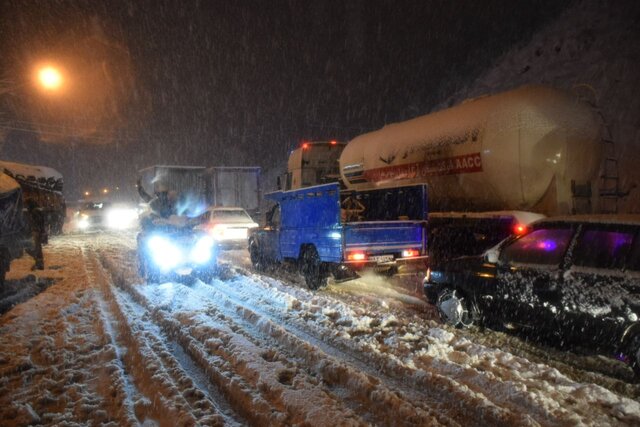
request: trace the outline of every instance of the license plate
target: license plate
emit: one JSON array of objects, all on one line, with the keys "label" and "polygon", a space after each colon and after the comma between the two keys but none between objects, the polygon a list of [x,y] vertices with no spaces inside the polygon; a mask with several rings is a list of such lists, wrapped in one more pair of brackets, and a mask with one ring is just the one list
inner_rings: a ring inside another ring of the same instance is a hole
[{"label": "license plate", "polygon": [[393,255],[378,255],[374,256],[370,256],[369,259],[372,261],[379,263],[389,262],[393,261]]}]

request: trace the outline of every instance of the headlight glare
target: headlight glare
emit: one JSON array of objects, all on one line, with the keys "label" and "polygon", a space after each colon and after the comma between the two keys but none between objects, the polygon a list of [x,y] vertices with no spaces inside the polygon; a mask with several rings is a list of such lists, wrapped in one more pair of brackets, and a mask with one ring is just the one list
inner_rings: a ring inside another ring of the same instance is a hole
[{"label": "headlight glare", "polygon": [[159,236],[154,236],[149,239],[148,246],[151,256],[155,264],[162,269],[167,270],[179,265],[182,261],[182,255],[181,250],[166,238]]},{"label": "headlight glare", "polygon": [[198,264],[203,264],[211,261],[214,244],[214,239],[209,236],[202,236],[196,243],[190,254],[190,259],[194,262]]},{"label": "headlight glare", "polygon": [[123,229],[131,227],[134,223],[138,215],[135,209],[123,209],[113,209],[108,212],[107,217],[107,224],[110,228],[119,229]]}]

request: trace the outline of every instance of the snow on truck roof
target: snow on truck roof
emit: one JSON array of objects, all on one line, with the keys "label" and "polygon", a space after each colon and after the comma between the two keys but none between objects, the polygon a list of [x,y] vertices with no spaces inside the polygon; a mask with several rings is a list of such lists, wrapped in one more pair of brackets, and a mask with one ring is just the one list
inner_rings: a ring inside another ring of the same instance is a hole
[{"label": "snow on truck roof", "polygon": [[20,189],[19,184],[12,178],[6,174],[0,172],[0,194],[8,194]]},{"label": "snow on truck roof", "polygon": [[[353,142],[366,143],[368,148],[375,151],[392,145],[396,147],[409,147],[416,143],[426,146],[439,145],[445,146],[465,140],[470,137],[476,137],[479,130],[485,128],[489,119],[496,120],[500,127],[506,129],[513,129],[524,126],[542,126],[539,117],[543,117],[561,127],[588,132],[599,127],[592,122],[593,116],[589,113],[586,105],[577,104],[574,96],[568,92],[545,85],[525,85],[509,91],[470,99],[457,105],[400,122],[387,124],[382,128],[355,137],[345,148],[346,156],[351,151],[358,151],[363,149]],[[529,118],[521,123],[517,120],[520,116]]]},{"label": "snow on truck roof", "polygon": [[7,171],[15,177],[24,177],[26,180],[32,177],[37,180],[42,178],[47,179],[52,178],[56,180],[61,180],[63,177],[61,173],[50,167],[25,164],[12,162],[0,161],[0,169]]},{"label": "snow on truck roof", "polygon": [[198,166],[168,165],[154,165],[139,170],[140,173],[143,173],[147,171],[164,170],[204,170],[207,168],[203,166]]}]

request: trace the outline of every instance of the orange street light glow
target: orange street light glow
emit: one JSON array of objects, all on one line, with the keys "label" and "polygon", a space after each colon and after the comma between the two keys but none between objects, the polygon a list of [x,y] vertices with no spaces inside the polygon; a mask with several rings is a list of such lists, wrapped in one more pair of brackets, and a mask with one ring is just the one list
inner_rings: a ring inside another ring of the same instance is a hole
[{"label": "orange street light glow", "polygon": [[38,75],[38,79],[43,88],[49,90],[56,90],[60,88],[62,84],[63,79],[61,73],[56,69],[50,66],[48,66],[39,70]]}]

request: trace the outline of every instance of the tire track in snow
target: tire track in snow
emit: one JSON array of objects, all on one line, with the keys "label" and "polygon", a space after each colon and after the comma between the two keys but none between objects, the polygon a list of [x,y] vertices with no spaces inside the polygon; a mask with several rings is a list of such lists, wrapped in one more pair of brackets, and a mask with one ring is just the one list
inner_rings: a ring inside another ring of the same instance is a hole
[{"label": "tire track in snow", "polygon": [[[322,310],[334,303],[323,305],[322,299],[330,300],[331,296],[320,293],[312,294],[301,288],[288,286],[271,279],[264,280],[252,275],[247,276],[271,289],[264,298],[265,294],[247,297],[248,293],[241,294],[235,286],[244,284],[223,282],[215,284],[220,290],[225,289],[222,298],[235,299],[235,307],[229,305],[227,314],[236,312],[232,325],[239,316],[258,325],[282,325],[286,331],[298,336],[302,342],[325,343],[327,354],[336,355],[338,360],[344,359],[343,355],[333,352],[337,349],[352,355],[356,362],[364,360],[364,364],[386,371],[383,376],[408,380],[414,390],[423,387],[425,394],[433,396],[436,410],[457,419],[466,419],[469,424],[482,424],[488,420],[481,417],[471,420],[476,413],[490,414],[489,422],[493,424],[520,423],[555,425],[576,422],[588,422],[598,419],[602,422],[615,424],[636,419],[622,408],[627,404],[611,393],[592,387],[584,387],[558,375],[546,366],[537,370],[537,365],[497,349],[487,349],[495,353],[495,360],[475,360],[478,351],[483,352],[488,351],[481,345],[465,343],[463,338],[450,333],[455,338],[444,346],[450,354],[439,356],[421,357],[419,369],[403,366],[404,362],[388,354],[380,360],[362,345],[345,344],[345,339],[340,336],[341,326],[339,322],[334,322],[336,337],[332,337],[324,331],[318,331],[318,323],[311,322],[303,323],[299,313],[294,313],[293,319],[285,314],[287,307],[282,306],[282,295],[277,297],[271,294],[283,294],[299,306],[292,308],[297,312]],[[524,376],[513,372],[514,362],[517,369],[525,369]],[[456,411],[467,413],[465,418],[457,418]],[[245,282],[246,287],[256,285]],[[305,301],[321,301],[310,304]],[[347,358],[347,364],[353,363]],[[620,406],[620,412],[614,408]]]},{"label": "tire track in snow", "polygon": [[[122,279],[117,281],[137,302],[152,311],[153,318],[167,334],[171,335],[229,397],[231,405],[255,425],[294,425],[299,424],[332,426],[338,418],[343,425],[368,425],[339,401],[327,394],[314,378],[287,365],[284,361],[271,358],[270,352],[258,347],[245,337],[238,325],[227,326],[204,313],[199,314],[186,312],[172,313],[165,308],[156,306],[132,285],[133,279]],[[168,284],[185,290],[190,288],[177,284]],[[331,413],[333,419],[328,419],[326,413]],[[105,264],[109,267],[110,261],[105,258]],[[188,297],[181,294],[180,298]]]},{"label": "tire track in snow", "polygon": [[[393,364],[375,357],[375,352],[368,351],[365,343],[355,354],[356,358],[368,357],[375,366],[386,366],[386,371],[393,373],[405,381],[419,375],[414,384],[428,393],[432,390],[453,404],[459,399],[464,402],[464,390],[470,399],[466,411],[473,412],[476,404],[480,412],[484,404],[476,398],[484,399],[494,405],[489,409],[499,419],[492,422],[523,423],[563,424],[569,420],[587,422],[598,419],[605,423],[634,423],[640,421],[634,404],[595,385],[583,385],[557,375],[557,371],[544,367],[539,370],[538,365],[498,349],[487,349],[480,345],[455,339],[455,335],[451,334],[455,341],[461,341],[455,346],[446,345],[451,355],[434,358],[413,358],[417,366],[407,366],[403,363]],[[275,296],[284,286],[277,281],[267,279],[274,291],[261,294],[261,300],[255,306],[272,313],[276,322],[297,322],[296,316],[282,317],[287,308]],[[236,295],[243,306],[249,303],[247,296],[252,292],[242,292],[242,288],[251,284],[240,281],[232,283],[217,283],[225,292]],[[300,301],[308,291],[294,288],[282,290],[285,294],[295,296],[292,305],[309,305]],[[337,347],[353,353],[351,339],[345,340],[336,333],[337,339],[332,340]],[[314,335],[319,331],[317,321],[309,330],[303,322],[301,327]],[[533,375],[521,375],[512,369],[522,367]],[[312,295],[311,300],[321,300],[329,297],[317,293]],[[477,359],[477,355],[486,354],[489,350],[489,360]],[[334,321],[335,328],[339,330],[343,327]],[[495,408],[503,410],[502,414],[496,413]],[[620,409],[611,410],[611,405]]]},{"label": "tire track in snow", "polygon": [[[470,425],[478,424],[505,425],[516,423],[520,425],[532,424],[532,420],[527,416],[491,402],[490,396],[486,396],[447,376],[436,374],[428,371],[416,376],[414,370],[404,368],[395,357],[390,359],[387,355],[378,355],[373,352],[356,352],[350,343],[342,343],[338,340],[327,339],[327,335],[318,335],[317,328],[310,328],[295,321],[295,317],[282,316],[286,309],[281,302],[275,299],[252,304],[237,291],[246,284],[217,282],[211,288],[234,303],[234,310],[271,334],[276,339],[295,350],[307,343],[317,347],[321,351],[357,369],[393,390],[398,390],[403,398],[420,408],[429,412],[442,423]],[[460,402],[466,402],[465,406],[461,407]]]},{"label": "tire track in snow", "polygon": [[192,381],[178,369],[177,364],[163,348],[163,344],[149,335],[137,325],[131,325],[130,318],[125,315],[123,307],[111,288],[109,278],[93,252],[85,247],[83,251],[87,260],[89,278],[96,283],[102,294],[101,308],[103,321],[110,332],[111,338],[116,350],[130,405],[137,420],[143,424],[149,421],[157,423],[162,426],[171,426],[181,424],[194,424],[201,422],[207,425],[225,425],[222,417],[215,412],[211,403],[203,399],[203,393],[194,389]]},{"label": "tire track in snow", "polygon": [[[271,358],[279,357],[283,353],[287,355],[287,360],[295,360],[316,376],[335,394],[339,393],[350,407],[375,424],[389,424],[400,423],[397,419],[400,413],[408,424],[431,425],[442,423],[452,425],[456,423],[440,414],[435,414],[423,403],[407,400],[406,396],[395,391],[400,387],[389,388],[389,384],[383,381],[363,366],[354,367],[350,357],[334,348],[331,355],[322,349],[328,347],[316,338],[297,330],[293,333],[288,324],[284,327],[258,312],[234,301],[231,296],[200,282],[192,286],[204,288],[207,293],[211,293],[212,301],[221,301],[210,309],[209,314],[224,319],[230,327],[239,326],[239,331],[244,332],[248,338],[269,349],[265,351]],[[398,412],[388,409],[397,408]],[[202,295],[202,288],[197,295]]]},{"label": "tire track in snow", "polygon": [[[60,277],[59,282],[44,293],[14,308],[11,313],[3,317],[2,352],[11,351],[11,357],[0,362],[20,363],[14,373],[3,369],[0,373],[0,408],[0,419],[3,425],[17,425],[40,424],[48,425],[101,424],[136,425],[136,421],[126,406],[125,394],[118,371],[114,370],[115,354],[100,319],[95,290],[89,282],[81,249],[57,238],[47,249],[47,265],[57,266],[53,275]],[[67,274],[57,274],[58,269],[67,269]],[[4,397],[12,399],[6,402]]]},{"label": "tire track in snow", "polygon": [[[166,336],[159,326],[151,321],[153,314],[133,300],[130,294],[121,287],[116,287],[111,289],[120,309],[127,318],[131,328],[136,330],[137,339],[149,341],[153,341],[154,352],[162,354],[164,364],[169,365],[167,369],[171,372],[175,383],[178,383],[188,388],[182,393],[188,396],[196,396],[190,403],[194,409],[203,406],[201,395],[205,395],[214,409],[219,413],[223,420],[225,425],[230,426],[245,425],[246,421],[242,419],[235,413],[219,389],[209,381],[207,375],[177,342]],[[203,422],[202,415],[198,413],[198,421]]]},{"label": "tire track in snow", "polygon": [[[260,323],[260,319],[267,319],[263,324],[276,339],[280,339],[283,346],[288,346],[289,351],[300,352],[309,356],[311,348],[328,360],[325,352],[315,346],[321,345],[337,356],[341,363],[346,361],[351,377],[361,377],[362,383],[348,384],[352,393],[355,386],[362,395],[359,399],[370,400],[366,410],[370,411],[381,406],[379,401],[371,402],[370,399],[392,399],[386,405],[393,404],[397,407],[405,406],[405,412],[412,412],[407,406],[424,414],[419,416],[430,418],[429,424],[439,423],[456,424],[452,419],[464,420],[468,423],[483,424],[490,423],[495,425],[512,423],[517,419],[522,424],[528,424],[527,417],[512,414],[507,410],[487,403],[486,399],[462,388],[458,390],[459,385],[453,384],[446,378],[434,378],[430,376],[419,379],[413,391],[399,385],[406,380],[406,371],[399,372],[396,378],[380,375],[375,366],[388,362],[377,360],[372,368],[365,362],[356,363],[356,372],[363,371],[367,374],[355,374],[351,368],[358,360],[357,355],[348,355],[341,350],[323,342],[322,338],[315,338],[298,330],[298,336],[283,329],[279,330],[273,325],[280,324],[282,319],[274,320],[264,313],[255,316],[255,311],[246,309],[245,302],[239,305],[245,312],[246,317],[253,318],[256,324]],[[335,373],[346,369],[342,367],[338,368],[336,363],[323,363],[328,367],[324,373],[330,381],[338,384],[340,375]],[[434,389],[433,385],[444,380],[454,397],[443,401],[439,387]],[[373,388],[368,377],[375,378],[375,382],[383,384],[381,390],[370,392]],[[397,420],[397,413],[387,410],[386,414],[382,411],[380,413]],[[393,389],[404,390],[399,396],[394,394]],[[135,278],[122,279],[123,283],[131,283]],[[219,299],[231,299],[232,295],[228,294]],[[428,409],[430,404],[437,408],[435,412]],[[402,395],[409,393],[412,403]],[[232,309],[224,314],[230,316],[236,309]],[[469,406],[461,407],[460,401],[464,401]],[[426,392],[420,392],[418,388],[425,388]],[[236,314],[234,321],[240,323]],[[246,326],[240,326],[239,330],[246,329]],[[430,403],[422,403],[426,398]],[[287,329],[293,326],[287,323]],[[214,303],[217,298],[211,298]],[[315,355],[310,359],[319,357]],[[146,304],[151,305],[147,300]]]}]

